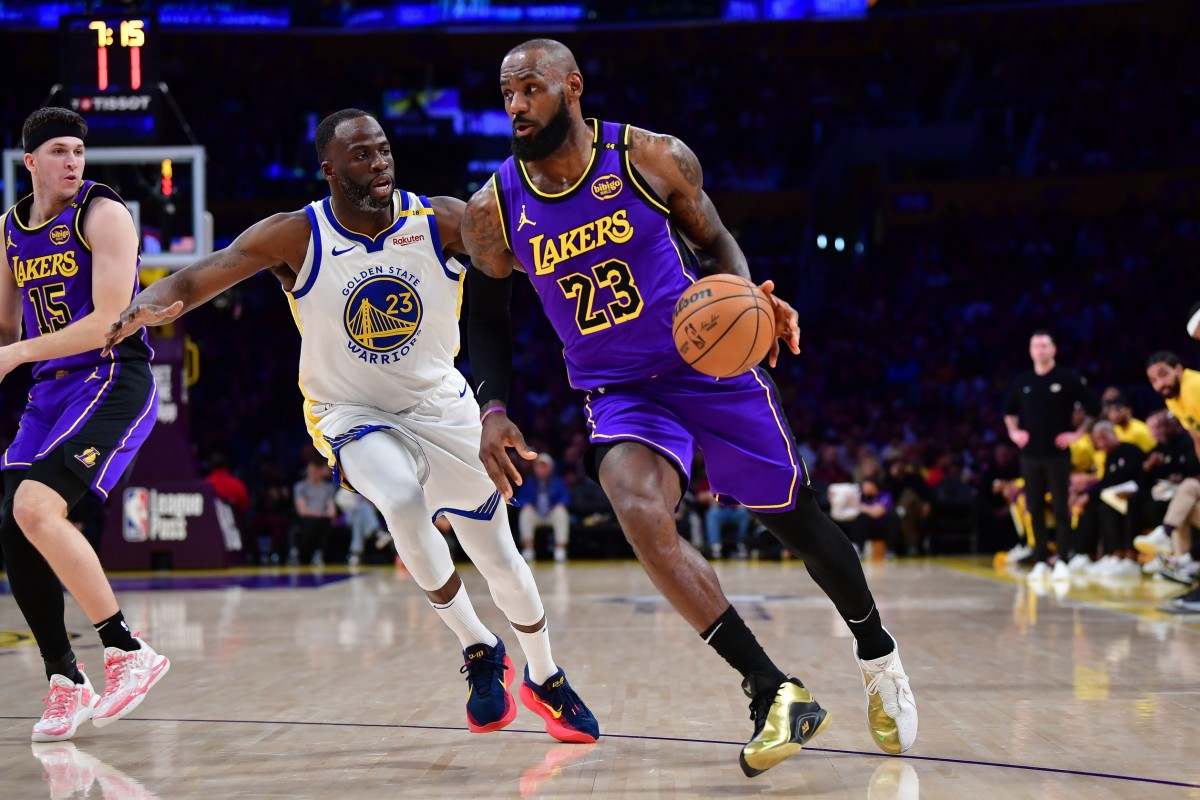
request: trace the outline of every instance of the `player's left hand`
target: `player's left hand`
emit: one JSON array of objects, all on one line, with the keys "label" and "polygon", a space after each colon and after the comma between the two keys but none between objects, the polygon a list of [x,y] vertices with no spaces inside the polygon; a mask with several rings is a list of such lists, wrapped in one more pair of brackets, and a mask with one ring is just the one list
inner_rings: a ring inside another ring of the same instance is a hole
[{"label": "player's left hand", "polygon": [[773,294],[775,283],[771,280],[767,280],[758,286],[771,304],[775,316],[776,330],[776,336],[768,355],[768,365],[773,368],[776,366],[780,348],[779,340],[784,340],[787,344],[789,350],[795,355],[800,354],[800,330],[798,326],[798,313],[791,305]]},{"label": "player's left hand", "polygon": [[143,303],[133,303],[122,312],[119,319],[110,327],[101,354],[106,357],[117,344],[143,327],[162,325],[171,322],[183,313],[184,305],[183,301],[175,301],[169,307]]},{"label": "player's left hand", "polygon": [[0,347],[0,382],[14,369],[22,363],[23,363],[14,344],[8,346]]}]

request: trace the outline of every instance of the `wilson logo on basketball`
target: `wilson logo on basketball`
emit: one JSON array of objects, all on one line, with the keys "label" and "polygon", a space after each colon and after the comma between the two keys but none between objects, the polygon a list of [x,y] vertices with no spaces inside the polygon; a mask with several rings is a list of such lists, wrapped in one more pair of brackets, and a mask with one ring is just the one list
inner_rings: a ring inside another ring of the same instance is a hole
[{"label": "wilson logo on basketball", "polygon": [[65,225],[61,224],[52,228],[49,233],[49,238],[52,244],[57,245],[61,245],[67,242],[70,237],[70,229]]},{"label": "wilson logo on basketball", "polygon": [[707,288],[702,289],[680,298],[675,307],[674,313],[677,315],[684,309],[693,303],[701,299],[712,297],[712,290]]},{"label": "wilson logo on basketball", "polygon": [[422,234],[393,237],[392,242],[393,246],[405,246],[423,241],[426,237]]},{"label": "wilson logo on basketball", "polygon": [[596,179],[591,186],[591,191],[594,197],[600,200],[607,200],[615,197],[623,190],[623,181],[617,176],[613,174],[607,174]]}]

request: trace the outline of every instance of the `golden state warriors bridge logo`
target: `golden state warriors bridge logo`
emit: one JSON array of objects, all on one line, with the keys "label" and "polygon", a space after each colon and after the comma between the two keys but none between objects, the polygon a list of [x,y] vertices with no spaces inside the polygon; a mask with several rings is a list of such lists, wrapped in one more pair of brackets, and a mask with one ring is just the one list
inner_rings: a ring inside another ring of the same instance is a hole
[{"label": "golden state warriors bridge logo", "polygon": [[353,353],[369,363],[391,363],[394,358],[408,354],[419,331],[423,311],[421,299],[416,287],[420,282],[419,278],[398,267],[375,267],[362,273],[342,291],[347,297],[344,315],[344,327],[350,339],[349,347]]}]

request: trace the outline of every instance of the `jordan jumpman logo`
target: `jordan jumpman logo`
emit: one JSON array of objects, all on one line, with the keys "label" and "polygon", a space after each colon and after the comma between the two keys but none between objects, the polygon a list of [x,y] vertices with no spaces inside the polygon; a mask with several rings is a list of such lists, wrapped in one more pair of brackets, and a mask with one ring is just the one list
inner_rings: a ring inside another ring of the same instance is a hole
[{"label": "jordan jumpman logo", "polygon": [[522,204],[521,212],[518,224],[518,232],[527,224],[531,226],[536,226],[536,222],[528,218],[526,214],[526,208],[525,204]]}]

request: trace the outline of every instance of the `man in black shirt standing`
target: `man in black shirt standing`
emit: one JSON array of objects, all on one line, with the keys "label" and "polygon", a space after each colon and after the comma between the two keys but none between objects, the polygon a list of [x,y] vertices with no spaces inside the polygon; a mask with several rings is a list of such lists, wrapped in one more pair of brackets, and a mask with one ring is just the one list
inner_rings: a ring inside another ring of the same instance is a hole
[{"label": "man in black shirt standing", "polygon": [[1049,576],[1049,554],[1045,520],[1045,493],[1049,491],[1054,509],[1058,554],[1065,562],[1071,551],[1071,514],[1068,501],[1070,470],[1069,446],[1087,432],[1090,419],[1077,429],[1072,424],[1073,410],[1078,403],[1091,416],[1098,412],[1098,407],[1085,379],[1078,372],[1056,365],[1056,345],[1049,332],[1040,329],[1031,336],[1029,352],[1033,363],[1033,369],[1019,376],[1010,390],[1005,407],[1005,422],[1010,439],[1021,449],[1021,472],[1025,482],[1026,501],[1035,536],[1035,551],[1026,561],[1035,564],[1029,580],[1043,580]]}]

